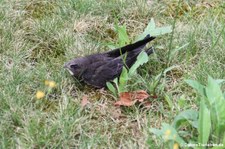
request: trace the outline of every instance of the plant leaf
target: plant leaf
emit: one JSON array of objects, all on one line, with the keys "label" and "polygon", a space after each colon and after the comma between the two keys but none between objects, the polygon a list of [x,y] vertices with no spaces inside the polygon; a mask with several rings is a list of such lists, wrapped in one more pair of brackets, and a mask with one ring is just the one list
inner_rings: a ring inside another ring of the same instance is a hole
[{"label": "plant leaf", "polygon": [[121,74],[119,78],[119,84],[120,92],[125,92],[126,90],[127,81],[129,80],[128,72],[126,68],[124,66],[121,73]]},{"label": "plant leaf", "polygon": [[143,65],[143,64],[148,62],[148,56],[146,52],[144,51],[142,51],[138,56],[136,61],[129,70],[129,74],[130,76],[134,75],[136,71],[139,66]]},{"label": "plant leaf", "polygon": [[150,35],[153,36],[157,36],[167,34],[167,33],[171,33],[172,31],[172,26],[167,26],[163,27],[159,27],[153,30],[152,30]]},{"label": "plant leaf", "polygon": [[208,76],[208,84],[206,88],[206,95],[208,100],[210,104],[212,117],[213,127],[216,128],[216,133],[215,131],[216,136],[220,138],[224,134],[225,130],[225,99],[219,85],[216,80],[215,81],[212,77]]},{"label": "plant leaf", "polygon": [[151,18],[150,22],[148,24],[143,33],[136,37],[135,41],[137,41],[143,39],[149,34],[152,36],[152,32],[155,28],[155,22],[153,18]]},{"label": "plant leaf", "polygon": [[115,106],[122,106],[120,105],[126,106],[130,106],[134,105],[137,101],[142,102],[149,97],[148,93],[146,91],[140,90],[138,91],[128,92],[124,92],[120,93],[120,100],[115,103]]},{"label": "plant leaf", "polygon": [[197,128],[198,126],[197,122],[198,120],[198,112],[194,110],[190,109],[188,110],[183,111],[176,116],[173,122],[173,126],[176,128],[177,128],[183,123],[187,121],[188,122],[194,127]]},{"label": "plant leaf", "polygon": [[185,143],[185,142],[178,134],[175,128],[172,126],[166,123],[162,123],[162,127],[161,130],[156,129],[152,128],[151,127],[150,132],[154,133],[155,135],[160,136],[164,139],[164,141],[172,140],[175,141],[181,145],[184,145]]},{"label": "plant leaf", "polygon": [[117,95],[115,87],[113,86],[111,82],[106,82],[106,85],[107,87],[113,94],[115,97]]},{"label": "plant leaf", "polygon": [[215,81],[212,77],[208,76],[208,84],[206,88],[206,95],[209,100],[210,100],[210,104],[211,104],[213,103],[218,101],[215,101],[223,96],[223,94],[221,90],[219,85],[216,80]]},{"label": "plant leaf", "polygon": [[157,136],[159,137],[164,135],[163,134],[162,130],[154,128],[150,128],[150,132],[151,132]]},{"label": "plant leaf", "polygon": [[150,22],[148,24],[143,33],[136,37],[135,40],[136,41],[143,39],[149,34],[152,36],[156,36],[163,35],[167,33],[171,33],[172,31],[172,26],[159,27],[157,28],[155,24],[155,22],[153,18],[151,18]]},{"label": "plant leaf", "polygon": [[118,36],[119,46],[123,46],[130,43],[130,41],[126,30],[126,26],[125,25],[121,26],[118,26],[116,23],[115,27],[116,31],[118,34]]},{"label": "plant leaf", "polygon": [[199,135],[198,137],[199,143],[203,144],[207,144],[208,143],[211,127],[210,111],[208,109],[204,102],[204,99],[201,99],[199,114],[199,120],[198,125],[199,123],[198,128]]},{"label": "plant leaf", "polygon": [[197,90],[197,91],[200,95],[205,96],[205,86],[204,86],[197,81],[193,80],[185,80],[186,83],[193,88]]},{"label": "plant leaf", "polygon": [[149,34],[152,36],[152,33],[151,33],[155,28],[156,27],[155,22],[153,18],[151,18],[151,19],[144,31],[144,32],[137,37],[136,38],[135,42],[136,41],[143,39]]}]

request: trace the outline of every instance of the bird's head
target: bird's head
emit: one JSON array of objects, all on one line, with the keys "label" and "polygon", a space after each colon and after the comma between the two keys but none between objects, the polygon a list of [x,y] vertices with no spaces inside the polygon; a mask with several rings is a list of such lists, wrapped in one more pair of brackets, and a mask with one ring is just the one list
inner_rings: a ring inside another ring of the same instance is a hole
[{"label": "bird's head", "polygon": [[77,58],[75,59],[74,59],[64,64],[64,68],[66,68],[69,72],[70,74],[77,78],[80,78],[81,75],[85,69],[87,65],[86,66],[87,60],[84,58]]}]

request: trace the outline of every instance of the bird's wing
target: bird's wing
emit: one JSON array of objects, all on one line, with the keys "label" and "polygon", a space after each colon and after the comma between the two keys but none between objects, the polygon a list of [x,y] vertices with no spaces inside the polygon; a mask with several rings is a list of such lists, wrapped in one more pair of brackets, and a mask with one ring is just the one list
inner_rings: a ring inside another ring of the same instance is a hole
[{"label": "bird's wing", "polygon": [[138,48],[143,49],[147,43],[155,39],[155,37],[151,37],[150,35],[147,35],[144,39],[136,42],[132,44],[127,45],[123,47],[115,49],[105,53],[106,54],[111,57],[116,57],[121,56],[119,55],[126,53],[124,52],[128,52],[134,50]]},{"label": "bird's wing", "polygon": [[110,61],[103,61],[96,63],[94,63],[84,72],[82,77],[84,82],[90,85],[94,86],[98,88],[101,88],[106,86],[106,82],[109,81],[110,81],[119,76],[121,73],[123,65],[122,59],[120,58],[116,59],[114,59]]}]

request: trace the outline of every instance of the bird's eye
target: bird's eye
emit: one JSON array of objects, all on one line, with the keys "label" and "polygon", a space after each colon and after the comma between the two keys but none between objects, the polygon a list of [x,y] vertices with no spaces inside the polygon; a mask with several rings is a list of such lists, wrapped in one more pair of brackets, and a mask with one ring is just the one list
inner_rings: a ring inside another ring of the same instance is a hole
[{"label": "bird's eye", "polygon": [[77,65],[71,65],[70,67],[74,69],[78,69],[80,67]]}]

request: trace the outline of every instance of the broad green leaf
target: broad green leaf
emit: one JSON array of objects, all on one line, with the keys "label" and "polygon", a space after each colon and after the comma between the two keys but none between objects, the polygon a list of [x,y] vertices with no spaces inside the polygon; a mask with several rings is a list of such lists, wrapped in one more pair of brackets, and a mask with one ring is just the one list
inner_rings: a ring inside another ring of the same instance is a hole
[{"label": "broad green leaf", "polygon": [[119,78],[119,86],[120,92],[125,92],[126,90],[127,81],[129,80],[128,72],[126,68],[124,67],[123,66],[122,72]]},{"label": "broad green leaf", "polygon": [[115,43],[109,42],[103,45],[107,45],[110,49],[114,49],[122,46],[126,46],[125,45],[130,43],[130,40],[126,30],[126,26],[125,25],[121,26],[120,26],[117,24],[114,25],[115,31],[115,33],[116,31],[118,36],[117,43]]},{"label": "broad green leaf", "polygon": [[150,34],[152,36],[156,36],[163,35],[169,33],[173,32],[172,31],[172,26],[166,26],[164,27],[159,27],[151,31]]},{"label": "broad green leaf", "polygon": [[155,22],[153,18],[152,17],[144,32],[149,32],[147,31],[152,30],[156,28]]},{"label": "broad green leaf", "polygon": [[212,78],[213,77],[208,76],[208,84],[206,88],[206,93],[207,97],[210,101],[211,104],[218,101],[215,100],[218,99],[222,97],[223,95],[222,90],[221,92],[220,86],[217,82],[217,81]]},{"label": "broad green leaf", "polygon": [[185,95],[183,95],[185,94],[181,95],[177,102],[178,102],[179,107],[183,108],[186,107],[187,103],[187,101]]},{"label": "broad green leaf", "polygon": [[223,98],[217,98],[215,103],[212,106],[211,111],[212,115],[213,123],[214,128],[216,128],[215,135],[216,133],[216,136],[220,138],[222,134],[223,135],[225,132],[225,107],[224,109],[225,105],[225,99]]},{"label": "broad green leaf", "polygon": [[116,30],[118,34],[118,36],[119,46],[123,46],[130,43],[130,41],[126,30],[126,26],[125,25],[121,26],[115,25]]},{"label": "broad green leaf", "polygon": [[136,61],[129,70],[129,74],[131,77],[134,73],[135,74],[136,71],[138,67],[142,65],[147,62],[148,62],[148,56],[146,52],[142,51],[138,56]]},{"label": "broad green leaf", "polygon": [[118,84],[118,78],[116,78],[112,81],[116,84]]},{"label": "broad green leaf", "polygon": [[210,112],[207,107],[205,103],[204,104],[204,99],[202,98],[201,100],[199,113],[198,130],[199,135],[198,138],[199,143],[206,144],[208,143],[211,129],[211,125]]},{"label": "broad green leaf", "polygon": [[114,83],[115,83],[118,93],[120,93],[119,85],[118,78],[118,77],[114,79],[113,82]]},{"label": "broad green leaf", "polygon": [[197,122],[198,120],[198,112],[194,110],[190,109],[188,110],[183,111],[176,116],[173,122],[173,126],[176,128],[179,128],[179,126],[186,122],[189,122],[193,127],[197,128],[198,126]]},{"label": "broad green leaf", "polygon": [[163,136],[163,134],[162,130],[154,128],[151,128],[150,131],[151,132],[157,136],[159,137]]},{"label": "broad green leaf", "polygon": [[172,31],[172,26],[158,27],[158,28],[156,27],[154,19],[152,18],[145,29],[144,32],[135,38],[136,40],[137,41],[143,39],[149,34],[152,36],[156,36],[163,35],[167,33],[171,33]]},{"label": "broad green leaf", "polygon": [[122,84],[126,84],[129,78],[127,69],[124,67],[123,68],[119,79],[119,83]]},{"label": "broad green leaf", "polygon": [[152,128],[151,130],[150,128],[150,132],[154,133],[154,134],[163,138],[165,142],[166,141],[171,140],[175,141],[181,145],[185,144],[185,142],[178,134],[175,128],[170,125],[166,123],[162,123],[162,127],[161,130]]},{"label": "broad green leaf", "polygon": [[113,86],[111,82],[106,82],[107,88],[112,92],[114,96],[117,96],[115,87]]},{"label": "broad green leaf", "polygon": [[225,131],[225,99],[219,85],[216,80],[209,76],[208,79],[208,83],[206,87],[206,93],[207,99],[210,103],[210,109],[212,116],[213,128],[215,128],[215,135],[220,138],[224,133]]},{"label": "broad green leaf", "polygon": [[198,82],[194,80],[185,80],[186,83],[193,88],[197,90],[197,91],[200,95],[205,96],[205,86],[204,86]]},{"label": "broad green leaf", "polygon": [[153,31],[156,27],[155,22],[153,18],[151,18],[151,19],[147,26],[142,34],[137,37],[136,36],[136,41],[144,39],[149,33],[152,37],[151,31]]}]

